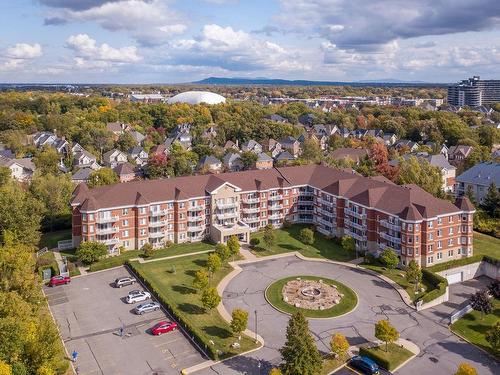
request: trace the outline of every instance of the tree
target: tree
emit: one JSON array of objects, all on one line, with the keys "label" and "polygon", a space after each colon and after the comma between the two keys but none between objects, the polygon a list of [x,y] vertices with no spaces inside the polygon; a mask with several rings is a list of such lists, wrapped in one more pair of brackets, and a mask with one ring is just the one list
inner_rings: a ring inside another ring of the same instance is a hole
[{"label": "tree", "polygon": [[151,243],[148,242],[144,244],[141,249],[143,252],[145,257],[148,258],[152,256],[154,252],[154,249]]},{"label": "tree", "polygon": [[222,266],[222,262],[220,256],[215,253],[213,253],[209,255],[207,259],[207,267],[210,272],[213,273],[219,270]]},{"label": "tree", "polygon": [[168,177],[169,175],[173,175],[173,170],[170,166],[168,162],[167,156],[163,154],[155,154],[149,157],[148,163],[146,167],[146,174],[149,179],[155,179],[163,177]]},{"label": "tree", "polygon": [[217,307],[221,300],[221,298],[218,293],[216,288],[210,287],[212,288],[207,288],[203,291],[201,299],[203,305],[206,310],[211,310],[216,307]]},{"label": "tree", "polygon": [[107,248],[105,244],[97,242],[82,242],[79,246],[76,252],[76,255],[83,263],[88,264],[95,262],[107,254]]},{"label": "tree", "polygon": [[386,353],[388,350],[388,344],[395,341],[399,338],[399,334],[397,330],[390,324],[389,320],[381,320],[376,323],[375,328],[375,337],[381,341],[385,342],[386,346]]},{"label": "tree", "polygon": [[137,143],[133,137],[129,132],[125,132],[119,136],[117,143],[118,148],[122,151],[126,152],[137,145]]},{"label": "tree", "polygon": [[45,146],[37,152],[33,159],[33,161],[38,171],[40,171],[43,175],[50,174],[57,174],[59,170],[58,166],[60,162],[61,157],[58,153],[55,148],[51,147]]},{"label": "tree", "polygon": [[0,166],[0,186],[2,186],[8,184],[11,180],[11,171],[8,167]]},{"label": "tree", "polygon": [[399,259],[397,255],[393,249],[387,248],[385,249],[384,249],[380,255],[380,259],[383,264],[389,269],[393,269],[398,265],[399,261]]},{"label": "tree", "polygon": [[248,312],[242,309],[237,309],[232,310],[232,319],[230,325],[232,330],[234,334],[240,336],[243,331],[247,328],[248,320]]},{"label": "tree", "polygon": [[484,317],[484,314],[488,314],[492,312],[493,306],[491,301],[486,290],[482,290],[475,293],[470,297],[469,301],[473,309],[480,312],[481,316],[481,321]]},{"label": "tree", "polygon": [[12,367],[8,364],[2,360],[0,360],[0,375],[12,375]]},{"label": "tree", "polygon": [[311,229],[307,228],[304,228],[300,230],[299,235],[299,240],[303,243],[307,245],[312,245],[314,242],[314,233]]},{"label": "tree", "polygon": [[263,240],[264,244],[269,248],[273,246],[274,245],[276,240],[276,236],[274,227],[270,224],[268,224],[264,229]]},{"label": "tree", "polygon": [[[222,262],[224,262],[228,260],[231,255],[231,252],[228,246],[225,245],[220,243],[215,246],[215,253],[218,255]],[[228,243],[229,245],[229,240]]]},{"label": "tree", "polygon": [[88,186],[91,188],[108,185],[114,184],[118,182],[118,177],[116,173],[110,168],[102,168],[91,172],[89,177]]},{"label": "tree", "polygon": [[193,287],[198,290],[203,290],[207,288],[209,284],[209,274],[206,269],[203,268],[196,271],[195,276],[193,282]]},{"label": "tree", "polygon": [[488,291],[491,295],[494,298],[499,299],[500,297],[500,280],[496,279],[495,278],[488,286]]},{"label": "tree", "polygon": [[490,345],[495,352],[500,352],[500,321],[497,321],[493,327],[486,332],[485,336],[486,340]]},{"label": "tree", "polygon": [[500,218],[500,194],[496,185],[493,181],[490,185],[482,203],[481,206],[488,214],[490,216],[494,218]]},{"label": "tree", "polygon": [[239,254],[240,248],[240,244],[237,236],[233,235],[234,236],[231,236],[227,242],[227,246],[229,249],[230,253],[232,256],[236,256]]},{"label": "tree", "polygon": [[344,358],[347,354],[347,352],[349,348],[349,344],[345,336],[339,333],[335,333],[332,337],[330,343],[330,347],[333,354],[337,357]]},{"label": "tree", "polygon": [[341,245],[343,249],[347,252],[353,252],[356,250],[355,239],[350,236],[343,236],[341,240]]},{"label": "tree", "polygon": [[301,158],[307,161],[312,162],[319,162],[323,155],[323,153],[318,142],[313,139],[309,138],[304,141],[302,145],[302,149]]},{"label": "tree", "polygon": [[255,164],[258,158],[257,154],[253,152],[249,151],[245,151],[240,155],[240,159],[245,169],[249,169],[253,167]]},{"label": "tree", "polygon": [[407,159],[402,159],[399,164],[399,170],[396,182],[399,184],[415,184],[430,193],[436,196],[441,193],[442,179],[441,172],[438,167],[434,167],[426,160],[420,160],[413,156],[412,156]]},{"label": "tree", "polygon": [[467,363],[462,363],[458,366],[457,370],[454,375],[477,375],[477,371],[476,370],[473,366]]},{"label": "tree", "polygon": [[284,345],[280,350],[283,362],[281,366],[282,372],[286,375],[315,375],[321,372],[322,366],[322,358],[318,350],[314,340],[309,330],[308,322],[300,311],[293,314],[289,321],[286,332],[286,341]]},{"label": "tree", "polygon": [[273,368],[269,371],[268,375],[282,375],[282,373],[279,368]]},{"label": "tree", "polygon": [[415,292],[417,292],[419,287],[419,283],[421,282],[422,278],[422,271],[420,267],[416,261],[415,260],[411,260],[408,265],[406,269],[406,276],[407,280],[411,283],[414,283],[415,288]]}]

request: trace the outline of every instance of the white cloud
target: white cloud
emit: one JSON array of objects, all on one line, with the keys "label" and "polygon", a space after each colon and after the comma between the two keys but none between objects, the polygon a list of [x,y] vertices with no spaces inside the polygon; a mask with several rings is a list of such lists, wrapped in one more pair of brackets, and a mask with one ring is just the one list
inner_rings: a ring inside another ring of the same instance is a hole
[{"label": "white cloud", "polygon": [[82,61],[90,61],[95,62],[95,61],[107,63],[134,63],[139,61],[143,58],[138,55],[136,46],[128,46],[119,48],[115,48],[105,43],[98,45],[96,41],[86,34],[71,35],[67,41],[67,46],[74,51],[77,56],[78,60],[75,60],[77,65],[81,65]]},{"label": "white cloud", "polygon": [[42,47],[37,43],[31,45],[26,43],[17,43],[7,49],[7,56],[14,59],[31,59],[42,56]]}]

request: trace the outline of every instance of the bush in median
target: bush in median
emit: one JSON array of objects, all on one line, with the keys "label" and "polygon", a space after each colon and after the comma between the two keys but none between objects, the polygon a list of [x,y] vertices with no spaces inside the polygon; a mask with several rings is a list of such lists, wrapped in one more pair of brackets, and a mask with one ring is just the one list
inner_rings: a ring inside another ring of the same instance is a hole
[{"label": "bush in median", "polygon": [[426,269],[422,269],[422,276],[423,280],[431,284],[434,289],[424,295],[420,299],[423,303],[427,303],[445,294],[448,283],[446,279]]}]

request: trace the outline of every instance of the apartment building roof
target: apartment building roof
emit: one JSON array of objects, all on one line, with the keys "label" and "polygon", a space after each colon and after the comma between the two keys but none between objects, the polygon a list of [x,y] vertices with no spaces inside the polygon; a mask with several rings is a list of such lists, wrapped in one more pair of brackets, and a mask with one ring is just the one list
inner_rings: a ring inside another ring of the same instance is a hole
[{"label": "apartment building roof", "polygon": [[106,208],[135,205],[139,194],[146,202],[162,202],[174,200],[184,200],[192,198],[206,196],[226,183],[236,187],[242,191],[254,191],[294,187],[308,185],[334,195],[343,197],[355,203],[395,215],[407,220],[418,220],[461,211],[461,207],[456,206],[449,201],[436,198],[416,185],[405,185],[401,186],[376,178],[369,178],[348,173],[341,170],[319,165],[307,165],[228,173],[180,177],[167,179],[131,182],[100,187],[89,190],[86,185],[78,187],[73,194],[72,205],[82,205],[86,207]]}]

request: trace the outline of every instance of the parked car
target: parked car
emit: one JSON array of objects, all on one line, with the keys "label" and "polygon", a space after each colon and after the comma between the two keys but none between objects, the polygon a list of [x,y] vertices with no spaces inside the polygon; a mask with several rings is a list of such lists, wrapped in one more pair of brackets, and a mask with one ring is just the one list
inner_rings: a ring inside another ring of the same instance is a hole
[{"label": "parked car", "polygon": [[151,330],[151,331],[153,335],[159,335],[173,331],[177,329],[177,323],[173,322],[166,321],[162,321],[153,326]]},{"label": "parked car", "polygon": [[117,278],[115,281],[115,287],[120,288],[124,286],[131,285],[133,285],[136,281],[136,279],[132,277],[120,277],[122,278]]},{"label": "parked car", "polygon": [[365,356],[355,356],[350,360],[349,364],[353,367],[361,371],[366,374],[372,375],[376,375],[379,374],[379,367],[376,362],[375,362],[371,359]]},{"label": "parked car", "polygon": [[49,286],[53,287],[59,285],[65,285],[71,282],[71,280],[69,276],[64,276],[59,275],[59,276],[52,276],[49,282]]},{"label": "parked car", "polygon": [[135,307],[134,312],[139,315],[144,315],[142,314],[146,313],[159,310],[161,306],[160,305],[159,303],[155,302],[147,302],[149,303],[144,303],[139,305]]},{"label": "parked car", "polygon": [[140,302],[151,298],[151,294],[149,292],[138,290],[134,290],[130,292],[129,291],[126,301],[129,304]]}]

